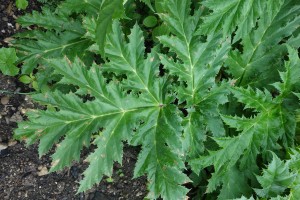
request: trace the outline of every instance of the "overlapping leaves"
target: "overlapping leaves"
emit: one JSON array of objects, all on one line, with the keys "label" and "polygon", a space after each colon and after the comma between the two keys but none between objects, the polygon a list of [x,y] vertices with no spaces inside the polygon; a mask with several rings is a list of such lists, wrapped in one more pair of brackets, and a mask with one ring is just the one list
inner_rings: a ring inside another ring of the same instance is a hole
[{"label": "overlapping leaves", "polygon": [[[277,151],[280,147],[279,139],[283,139],[283,145],[289,143],[289,145],[293,144],[296,124],[295,115],[290,109],[288,105],[284,104],[291,94],[293,86],[300,80],[299,72],[299,59],[295,50],[289,47],[290,58],[291,62],[287,62],[285,66],[286,71],[280,73],[282,82],[274,84],[280,93],[275,99],[268,90],[262,91],[258,90],[254,90],[250,87],[246,88],[232,87],[231,91],[238,101],[245,104],[245,109],[252,109],[255,115],[250,117],[230,116],[222,116],[223,121],[229,126],[236,129],[240,133],[235,137],[214,138],[215,142],[219,145],[221,149],[214,151],[210,151],[208,156],[200,156],[200,158],[192,161],[192,166],[196,171],[212,165],[214,166],[215,172],[210,180],[208,187],[209,192],[215,190],[217,186],[221,184],[220,179],[230,171],[237,166],[244,172],[248,170],[255,171],[259,168],[256,163],[257,156],[261,153],[264,155],[267,150]],[[287,141],[286,138],[290,138],[292,141]],[[289,127],[284,125],[289,123]],[[232,193],[236,192],[234,189]]]},{"label": "overlapping leaves", "polygon": [[258,27],[253,29],[246,35],[242,39],[241,43],[243,47],[242,53],[240,50],[233,50],[231,51],[227,60],[227,64],[230,72],[237,80],[237,84],[241,86],[249,85],[257,87],[261,87],[268,83],[270,79],[275,80],[279,80],[277,71],[281,69],[281,58],[287,51],[284,45],[279,42],[289,37],[297,30],[298,25],[300,22],[300,6],[299,1],[288,0],[274,1],[265,1],[265,8],[266,14],[261,15],[257,23]]},{"label": "overlapping leaves", "polygon": [[[191,180],[182,171],[191,166],[192,172],[197,173],[205,168],[210,173],[208,181],[204,177],[207,197],[220,199],[249,198],[255,193],[261,197],[274,197],[283,193],[287,187],[290,191],[289,197],[297,199],[299,191],[299,175],[296,175],[299,154],[293,148],[290,161],[282,162],[274,153],[273,160],[264,171],[260,174],[261,163],[268,163],[271,158],[269,152],[283,152],[296,145],[295,138],[296,126],[295,111],[299,106],[296,96],[299,92],[300,64],[297,50],[299,41],[300,5],[297,0],[237,0],[231,1],[209,0],[201,2],[204,7],[198,8],[196,1],[187,0],[151,1],[142,1],[155,11],[159,18],[158,25],[167,26],[170,32],[147,44],[154,47],[146,53],[144,34],[137,21],[129,34],[123,34],[122,26],[126,20],[113,20],[126,17],[123,4],[135,2],[122,0],[106,1],[88,0],[84,2],[65,0],[54,13],[47,10],[20,18],[19,22],[26,26],[36,25],[38,29],[18,34],[14,43],[25,73],[30,73],[39,63],[38,73],[51,74],[57,78],[50,84],[59,84],[72,88],[67,94],[59,89],[50,90],[46,93],[33,95],[33,99],[45,105],[50,105],[53,109],[28,112],[29,121],[20,123],[15,137],[26,139],[29,145],[39,140],[39,155],[46,154],[56,143],[57,149],[53,156],[52,171],[61,169],[72,164],[73,159],[79,161],[81,150],[94,144],[97,148],[85,159],[90,163],[84,174],[79,191],[87,190],[100,181],[104,175],[111,176],[114,162],[122,163],[123,146],[124,142],[141,148],[134,172],[135,177],[147,174],[149,191],[148,198],[185,199],[188,191],[183,185]],[[288,178],[282,181],[278,174]],[[96,61],[91,60],[93,56],[97,57]],[[275,191],[279,184],[281,190]],[[153,30],[147,30],[148,35]],[[206,13],[207,9],[213,12]]]}]

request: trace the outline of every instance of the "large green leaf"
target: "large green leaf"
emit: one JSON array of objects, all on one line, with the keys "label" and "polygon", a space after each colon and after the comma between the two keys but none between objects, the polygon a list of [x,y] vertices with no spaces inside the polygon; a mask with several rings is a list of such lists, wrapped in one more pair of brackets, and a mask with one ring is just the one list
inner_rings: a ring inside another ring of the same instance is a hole
[{"label": "large green leaf", "polygon": [[242,86],[248,85],[262,87],[271,79],[274,80],[279,79],[277,71],[280,70],[282,56],[287,52],[285,46],[279,43],[286,37],[289,37],[297,28],[300,21],[300,5],[299,1],[290,0],[286,1],[280,0],[276,1],[270,0],[265,3],[267,4],[265,9],[267,14],[262,14],[258,22],[258,29],[252,29],[251,32],[243,37],[241,42],[243,49],[231,51],[227,60],[227,64],[229,68],[229,71],[237,81],[237,85]]},{"label": "large green leaf", "polygon": [[[80,159],[80,152],[84,145],[89,147],[91,140],[98,148],[86,159],[91,163],[84,173],[85,177],[82,181],[79,191],[87,190],[94,184],[100,181],[103,175],[111,176],[114,162],[122,163],[122,153],[123,141],[127,141],[134,145],[141,145],[142,149],[135,170],[135,177],[147,173],[149,180],[149,197],[154,198],[161,196],[167,199],[184,199],[188,190],[181,185],[189,181],[186,175],[181,172],[185,168],[181,137],[182,132],[181,119],[175,106],[169,105],[174,98],[168,94],[165,80],[156,76],[159,66],[158,57],[153,53],[144,58],[143,38],[139,26],[134,26],[128,43],[122,40],[119,23],[114,23],[112,35],[108,41],[115,42],[110,44],[107,53],[109,60],[102,69],[120,74],[129,72],[126,80],[119,83],[105,79],[99,66],[95,65],[88,69],[78,58],[73,61],[66,59],[45,59],[44,64],[48,67],[53,68],[55,74],[63,75],[62,83],[78,86],[80,95],[72,93],[64,95],[57,91],[48,93],[44,95],[34,95],[33,98],[37,101],[54,107],[59,111],[41,111],[29,113],[29,121],[20,123],[15,135],[18,138],[24,138],[30,144],[37,140],[41,140],[39,151],[41,155],[48,151],[54,144],[64,137],[53,156],[53,162],[51,171],[57,170],[70,165],[72,161]],[[82,97],[88,95],[96,99],[85,102]],[[117,49],[121,44],[125,44],[123,49]],[[118,69],[109,66],[117,66],[121,62]]]}]

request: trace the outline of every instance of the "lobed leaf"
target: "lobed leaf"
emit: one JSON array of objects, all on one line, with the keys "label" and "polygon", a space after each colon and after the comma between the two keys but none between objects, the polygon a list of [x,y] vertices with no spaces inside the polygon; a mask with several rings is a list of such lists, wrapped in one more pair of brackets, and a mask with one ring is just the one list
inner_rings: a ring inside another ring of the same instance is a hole
[{"label": "lobed leaf", "polygon": [[252,29],[249,34],[242,38],[243,52],[236,50],[232,50],[229,54],[229,56],[226,62],[229,68],[229,71],[238,82],[237,86],[243,86],[248,85],[260,87],[264,86],[270,79],[274,80],[278,80],[277,72],[280,68],[281,56],[287,51],[284,45],[279,44],[285,37],[289,37],[296,29],[300,21],[300,14],[299,16],[300,5],[298,1],[297,2],[292,0],[285,1],[281,0],[282,1],[266,1],[266,14],[261,16],[258,22],[258,29]]}]

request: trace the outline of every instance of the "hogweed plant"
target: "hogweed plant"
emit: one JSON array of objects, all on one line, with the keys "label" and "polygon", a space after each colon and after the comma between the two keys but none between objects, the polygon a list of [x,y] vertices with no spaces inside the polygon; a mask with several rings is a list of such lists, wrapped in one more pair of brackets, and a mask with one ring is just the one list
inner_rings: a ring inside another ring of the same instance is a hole
[{"label": "hogweed plant", "polygon": [[[30,97],[49,108],[44,110],[33,110],[27,113],[28,120],[21,122],[15,132],[15,138],[26,140],[29,145],[39,141],[39,156],[43,155],[56,145],[51,171],[60,170],[71,165],[73,161],[80,161],[80,151],[92,144],[97,147],[86,159],[89,163],[77,192],[87,191],[105,176],[111,177],[114,163],[121,163],[124,143],[141,148],[134,171],[134,178],[146,174],[148,178],[148,199],[162,198],[171,200],[191,198],[202,199],[300,199],[300,161],[298,120],[300,75],[299,47],[300,43],[300,1],[296,0],[158,0],[128,1],[116,0],[66,0],[59,3],[54,12],[45,7],[42,12],[34,12],[19,18],[18,22],[24,27],[34,27],[27,31],[17,34],[9,49],[0,50],[15,75],[18,69],[13,64],[21,65],[20,76],[34,74],[37,92]],[[14,48],[16,52],[13,62],[5,56],[5,52],[15,53]],[[5,62],[1,63],[0,69],[8,74],[10,70],[4,68]]]}]

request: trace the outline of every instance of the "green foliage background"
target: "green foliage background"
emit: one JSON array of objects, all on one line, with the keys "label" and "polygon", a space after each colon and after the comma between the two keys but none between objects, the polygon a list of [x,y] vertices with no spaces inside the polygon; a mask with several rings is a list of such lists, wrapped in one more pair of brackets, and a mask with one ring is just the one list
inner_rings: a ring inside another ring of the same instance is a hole
[{"label": "green foliage background", "polygon": [[[103,0],[65,0],[44,7],[42,12],[36,12],[20,17],[17,21],[24,27],[35,27],[31,30],[16,34],[11,49],[0,49],[0,56],[4,58],[0,65],[2,73],[13,75],[18,73],[17,64],[21,65],[20,75],[27,83],[34,79],[36,92],[31,98],[53,109],[28,111],[28,121],[21,122],[15,132],[15,138],[26,140],[29,145],[39,141],[39,156],[48,152],[54,144],[59,143],[53,157],[52,172],[71,165],[72,161],[80,159],[80,151],[94,143],[97,147],[86,159],[90,163],[80,184],[79,192],[89,189],[106,175],[111,176],[114,162],[122,162],[123,143],[142,147],[134,172],[135,177],[146,174],[148,178],[149,199],[184,199],[188,196],[198,199],[300,199],[300,165],[298,117],[300,73],[299,46],[300,2],[296,0],[145,0],[141,1]],[[7,53],[14,54],[8,59]]]}]

